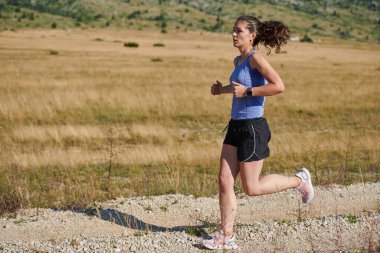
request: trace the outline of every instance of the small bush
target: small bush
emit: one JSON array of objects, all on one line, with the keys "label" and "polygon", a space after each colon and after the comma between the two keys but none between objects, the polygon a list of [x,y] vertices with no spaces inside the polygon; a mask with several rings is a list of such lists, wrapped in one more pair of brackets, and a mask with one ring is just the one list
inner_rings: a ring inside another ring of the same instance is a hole
[{"label": "small bush", "polygon": [[188,227],[185,228],[185,233],[190,234],[188,235],[199,237],[203,234],[206,234],[206,231],[202,228],[188,226]]},{"label": "small bush", "polygon": [[317,23],[313,23],[311,27],[312,28],[322,30],[324,29]]},{"label": "small bush", "polygon": [[6,171],[2,168],[0,166],[0,216],[4,215],[6,213],[12,213],[16,211],[18,209],[22,207],[22,199],[21,199],[19,194],[16,190],[16,186],[12,177],[8,175]]},{"label": "small bush", "polygon": [[55,50],[50,50],[49,53],[51,55],[59,55],[59,52]]},{"label": "small bush", "polygon": [[98,41],[105,41],[101,38],[96,38],[93,40]]},{"label": "small bush", "polygon": [[148,235],[149,231],[147,230],[143,231],[136,231],[133,235],[136,237],[140,237],[146,235]]},{"label": "small bush", "polygon": [[137,47],[135,48],[139,47],[139,44],[135,42],[125,42],[124,45],[126,47]]},{"label": "small bush", "polygon": [[57,28],[57,24],[58,23],[54,22],[51,24],[51,28],[56,29]]},{"label": "small bush", "polygon": [[352,37],[349,31],[347,30],[345,31],[340,31],[339,33],[339,37],[342,39],[350,39]]},{"label": "small bush", "polygon": [[152,45],[155,47],[165,47],[165,44],[161,43],[156,43]]},{"label": "small bush", "polygon": [[313,43],[314,42],[312,38],[307,35],[304,35],[303,38],[300,39],[300,42],[304,42]]},{"label": "small bush", "polygon": [[139,18],[141,17],[141,13],[140,10],[136,10],[138,11],[135,11],[131,13],[127,16],[127,19],[134,19]]},{"label": "small bush", "polygon": [[160,58],[158,57],[156,58],[152,58],[151,61],[154,62],[162,62],[164,61]]},{"label": "small bush", "polygon": [[340,17],[340,14],[338,13],[334,10],[332,14],[333,17]]},{"label": "small bush", "polygon": [[353,224],[358,222],[358,217],[355,215],[350,214],[346,216],[346,218],[348,222]]},{"label": "small bush", "polygon": [[15,212],[17,209],[21,208],[21,200],[15,190],[9,189],[6,190],[8,191],[1,192],[0,197],[0,216],[4,215],[4,214],[9,212],[10,213]]}]

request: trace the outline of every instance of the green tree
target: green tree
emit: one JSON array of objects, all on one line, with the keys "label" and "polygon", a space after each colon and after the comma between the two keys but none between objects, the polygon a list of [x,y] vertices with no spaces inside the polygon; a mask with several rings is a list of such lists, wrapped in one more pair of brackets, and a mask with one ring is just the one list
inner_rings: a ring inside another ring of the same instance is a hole
[{"label": "green tree", "polygon": [[29,16],[29,20],[33,20],[31,21],[35,20],[35,16],[33,12],[30,12]]},{"label": "green tree", "polygon": [[325,0],[323,4],[324,11],[326,12],[329,6],[329,1],[327,0]]}]

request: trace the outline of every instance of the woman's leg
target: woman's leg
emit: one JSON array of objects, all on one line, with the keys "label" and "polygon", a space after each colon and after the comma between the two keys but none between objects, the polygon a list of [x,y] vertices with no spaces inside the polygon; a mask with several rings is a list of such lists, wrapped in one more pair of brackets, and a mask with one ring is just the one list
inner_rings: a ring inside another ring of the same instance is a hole
[{"label": "woman's leg", "polygon": [[219,201],[221,217],[221,224],[224,235],[228,237],[232,236],[233,232],[233,225],[237,207],[235,194],[234,189],[235,180],[239,172],[239,164],[237,156],[237,148],[231,145],[223,144],[220,160],[220,167],[218,180],[219,184]]},{"label": "woman's leg", "polygon": [[301,183],[301,178],[294,176],[286,176],[275,174],[271,174],[260,178],[260,174],[263,164],[264,160],[258,160],[260,161],[246,162],[240,162],[239,166],[243,188],[246,194],[250,196],[255,196],[274,193],[288,189],[295,188],[299,187]]}]

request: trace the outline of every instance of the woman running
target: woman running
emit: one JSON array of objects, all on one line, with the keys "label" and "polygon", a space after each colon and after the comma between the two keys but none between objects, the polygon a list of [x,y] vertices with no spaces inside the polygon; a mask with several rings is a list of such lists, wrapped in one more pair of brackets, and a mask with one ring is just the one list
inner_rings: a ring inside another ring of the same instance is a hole
[{"label": "woman running", "polygon": [[256,50],[259,43],[263,44],[270,54],[272,48],[277,54],[280,50],[282,45],[286,44],[290,34],[288,27],[278,21],[268,21],[260,22],[256,17],[248,16],[240,16],[235,22],[232,35],[233,44],[241,54],[234,59],[235,68],[231,75],[229,85],[224,86],[218,81],[211,86],[211,95],[219,95],[229,93],[233,94],[231,114],[231,118],[221,152],[219,176],[219,199],[221,218],[221,231],[217,233],[210,239],[203,240],[203,245],[209,249],[237,249],[236,238],[233,228],[237,207],[234,185],[237,175],[240,173],[243,188],[245,193],[250,196],[255,196],[269,194],[293,188],[298,190],[302,194],[303,203],[308,203],[314,198],[314,192],[309,171],[304,167],[294,176],[287,176],[272,174],[260,177],[260,173],[263,165],[264,159],[268,157],[270,153],[268,145],[271,135],[267,120],[263,118],[265,97],[274,95],[284,92],[285,87],[281,78],[261,53]]}]

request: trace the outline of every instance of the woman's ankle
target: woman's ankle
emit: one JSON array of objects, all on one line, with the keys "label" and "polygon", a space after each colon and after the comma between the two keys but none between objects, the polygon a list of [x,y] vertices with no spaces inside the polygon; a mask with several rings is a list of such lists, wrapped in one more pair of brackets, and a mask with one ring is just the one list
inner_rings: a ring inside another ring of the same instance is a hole
[{"label": "woman's ankle", "polygon": [[295,184],[295,188],[296,188],[300,187],[302,183],[302,179],[297,176],[293,176],[293,177]]},{"label": "woman's ankle", "polygon": [[224,236],[224,237],[229,238],[231,238],[233,235],[233,231],[231,230],[223,230],[221,231]]}]

